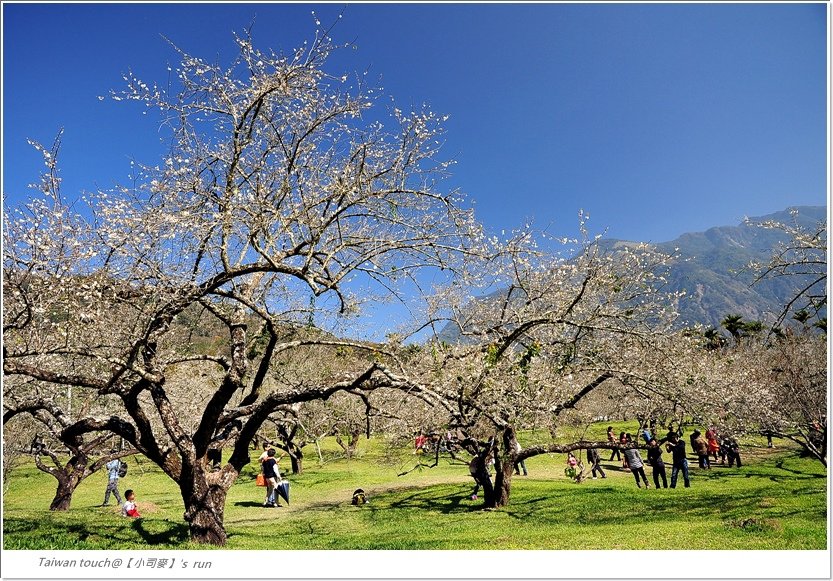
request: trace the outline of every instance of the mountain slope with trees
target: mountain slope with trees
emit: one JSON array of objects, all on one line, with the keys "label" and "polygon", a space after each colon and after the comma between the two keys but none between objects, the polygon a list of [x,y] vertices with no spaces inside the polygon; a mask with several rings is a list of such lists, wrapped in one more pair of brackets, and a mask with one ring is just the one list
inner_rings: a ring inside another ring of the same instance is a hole
[{"label": "mountain slope with trees", "polygon": [[[681,320],[687,324],[701,323],[708,326],[719,327],[723,318],[730,313],[740,314],[747,320],[773,321],[804,281],[802,277],[774,278],[763,280],[753,285],[756,275],[748,266],[750,262],[766,263],[778,245],[789,240],[785,232],[762,227],[760,223],[775,221],[787,224],[794,223],[807,227],[826,221],[826,208],[822,206],[804,206],[795,208],[797,214],[791,216],[789,208],[766,216],[752,218],[736,226],[724,226],[712,228],[704,232],[686,233],[675,240],[656,245],[658,250],[670,253],[677,249],[679,258],[669,272],[669,283],[672,291],[685,291],[687,296],[680,304]],[[607,241],[615,247],[617,241]]]},{"label": "mountain slope with trees", "polygon": [[[826,206],[799,206],[763,216],[750,218],[735,226],[719,226],[700,232],[685,233],[674,240],[655,244],[654,248],[659,252],[676,255],[667,272],[668,286],[666,290],[672,293],[686,292],[679,304],[680,322],[682,326],[703,325],[720,329],[723,319],[729,314],[738,314],[746,321],[774,322],[784,307],[809,278],[803,276],[766,278],[754,284],[756,273],[749,263],[767,263],[776,249],[790,239],[782,230],[763,227],[762,223],[771,222],[793,224],[809,229],[826,221]],[[614,239],[601,239],[598,243],[601,249],[614,254],[628,248],[634,248],[638,243]],[[440,339],[449,343],[457,343],[462,339],[454,325],[449,325],[440,332]],[[827,316],[823,310],[819,316]]]}]

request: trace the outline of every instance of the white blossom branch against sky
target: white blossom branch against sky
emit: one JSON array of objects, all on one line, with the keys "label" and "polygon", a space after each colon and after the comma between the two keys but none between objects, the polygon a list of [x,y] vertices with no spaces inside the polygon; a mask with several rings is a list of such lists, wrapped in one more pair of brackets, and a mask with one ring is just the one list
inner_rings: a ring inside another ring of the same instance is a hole
[{"label": "white blossom branch against sky", "polygon": [[436,112],[449,115],[444,153],[457,161],[446,187],[462,189],[475,203],[479,218],[496,233],[530,221],[557,236],[574,234],[580,208],[591,216],[591,229],[618,238],[658,242],[717,225],[732,224],[794,205],[826,203],[826,6],[822,3],[788,4],[589,4],[585,5],[305,4],[4,4],[4,48],[3,190],[8,204],[20,202],[40,171],[41,156],[27,144],[27,138],[50,144],[60,127],[64,127],[61,169],[66,196],[127,180],[131,159],[154,164],[163,150],[157,120],[134,105],[97,99],[123,87],[122,75],[129,71],[164,86],[177,55],[162,35],[192,54],[227,62],[236,54],[232,34],[249,27],[258,46],[287,50],[338,20],[332,37],[356,46],[332,57],[333,74],[356,73],[382,87],[402,109],[428,102]]}]

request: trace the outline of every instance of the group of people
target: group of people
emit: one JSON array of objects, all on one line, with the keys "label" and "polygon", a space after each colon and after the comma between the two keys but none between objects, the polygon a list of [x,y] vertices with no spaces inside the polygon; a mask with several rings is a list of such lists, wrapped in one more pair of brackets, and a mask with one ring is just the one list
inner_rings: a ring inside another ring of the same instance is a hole
[{"label": "group of people", "polygon": [[719,455],[721,465],[727,463],[731,468],[736,462],[738,467],[742,466],[739,448],[737,441],[733,438],[726,436],[720,438],[714,428],[709,428],[704,435],[698,430],[694,430],[690,437],[692,449],[698,457],[698,463],[700,468],[705,469],[710,469],[712,458],[716,463]]},{"label": "group of people", "polygon": [[[682,474],[685,487],[691,487],[685,443],[680,439],[681,432],[670,429],[666,437],[658,441],[646,427],[641,434],[647,445],[647,462],[652,468],[652,475],[655,488],[659,488],[661,480],[663,488],[668,488],[667,476],[661,443],[665,441],[665,451],[672,455],[671,488],[675,488],[680,474]],[[707,469],[711,468],[710,455],[716,463],[719,454],[721,465],[727,461],[731,468],[736,462],[738,467],[742,466],[739,447],[735,439],[727,436],[720,439],[715,428],[709,428],[704,436],[699,430],[694,430],[690,438],[693,451],[697,454],[700,468]],[[617,439],[612,427],[608,427],[607,434],[608,441],[619,445],[613,448],[609,461],[616,459],[622,460],[623,467],[631,471],[638,487],[651,488],[644,469],[645,465],[638,448],[633,446],[634,441],[631,434],[622,431]],[[606,478],[598,451],[594,449],[587,449],[587,456],[591,469],[592,478],[596,479],[597,472]],[[575,461],[574,455],[570,452],[567,460],[568,466],[573,466]]]},{"label": "group of people", "polygon": [[121,509],[122,516],[135,518],[140,517],[135,500],[135,492],[131,489],[126,489],[123,502],[118,489],[118,485],[120,477],[123,472],[122,460],[118,459],[113,459],[105,465],[108,475],[108,481],[103,502],[101,507],[107,507],[110,503],[110,495],[112,493]]}]

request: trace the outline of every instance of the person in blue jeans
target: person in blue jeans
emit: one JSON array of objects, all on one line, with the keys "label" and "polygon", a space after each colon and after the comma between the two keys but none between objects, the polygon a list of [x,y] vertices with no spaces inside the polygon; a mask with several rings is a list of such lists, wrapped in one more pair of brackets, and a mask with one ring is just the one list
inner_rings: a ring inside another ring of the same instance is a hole
[{"label": "person in blue jeans", "polygon": [[[104,500],[101,506],[108,506],[111,493],[113,493],[118,504],[122,505],[122,499],[118,489],[119,472],[121,461],[118,459],[114,459],[109,462],[105,466],[108,473],[108,483],[105,492]],[[111,451],[111,453],[115,453],[115,451]]]},{"label": "person in blue jeans", "polygon": [[679,472],[682,471],[685,487],[690,487],[690,481],[689,477],[688,464],[684,442],[680,440],[677,434],[671,434],[669,441],[666,445],[666,450],[671,453],[673,462],[671,476],[671,483],[670,488],[675,488]]}]

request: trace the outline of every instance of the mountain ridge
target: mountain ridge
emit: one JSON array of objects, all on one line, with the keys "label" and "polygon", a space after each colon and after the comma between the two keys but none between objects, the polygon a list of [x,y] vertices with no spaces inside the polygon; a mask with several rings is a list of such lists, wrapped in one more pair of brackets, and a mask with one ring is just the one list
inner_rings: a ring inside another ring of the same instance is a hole
[{"label": "mountain ridge", "polygon": [[[811,228],[818,223],[827,221],[827,208],[823,206],[790,206],[783,210],[762,216],[748,218],[736,226],[716,226],[700,232],[685,232],[670,242],[648,243],[659,251],[678,256],[669,269],[667,291],[685,291],[686,295],[681,301],[679,307],[681,328],[698,324],[719,328],[721,319],[730,314],[738,314],[748,321],[773,322],[806,279],[799,277],[776,277],[763,280],[753,285],[755,274],[746,266],[752,261],[767,263],[780,242],[786,242],[789,238],[783,231],[761,227],[760,222],[775,221]],[[597,243],[604,249],[613,252],[641,242],[602,237]],[[449,324],[440,333],[440,339],[450,343],[461,341],[459,330]]]}]

